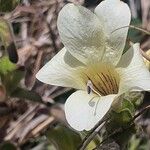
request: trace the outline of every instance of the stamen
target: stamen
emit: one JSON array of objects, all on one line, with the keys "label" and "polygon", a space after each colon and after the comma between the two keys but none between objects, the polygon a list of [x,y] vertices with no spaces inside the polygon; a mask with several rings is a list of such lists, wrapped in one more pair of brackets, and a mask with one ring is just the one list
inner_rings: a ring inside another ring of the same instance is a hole
[{"label": "stamen", "polygon": [[92,91],[98,95],[101,96],[93,87],[93,85],[91,81],[92,80],[88,80],[87,85],[87,93],[90,94],[91,94]]},{"label": "stamen", "polygon": [[90,94],[91,94],[92,90],[92,88],[91,88],[93,85],[91,81],[92,80],[88,80],[87,85],[87,93]]},{"label": "stamen", "polygon": [[[95,90],[94,91],[93,85],[91,81],[92,80],[88,80],[87,85],[87,93],[90,94],[91,94],[92,91],[98,95],[98,96],[102,96]],[[95,117],[96,113],[96,112],[98,104],[100,99],[99,98],[97,102],[96,103],[96,106],[94,101],[93,103],[93,99],[96,97],[94,97],[89,101],[89,105],[92,107],[94,107],[95,104],[94,115]]]}]

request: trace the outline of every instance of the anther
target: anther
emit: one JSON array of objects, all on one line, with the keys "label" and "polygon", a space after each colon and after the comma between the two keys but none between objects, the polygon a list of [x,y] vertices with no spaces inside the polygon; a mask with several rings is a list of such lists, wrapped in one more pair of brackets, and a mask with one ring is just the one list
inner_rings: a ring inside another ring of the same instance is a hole
[{"label": "anther", "polygon": [[[87,93],[90,94],[91,94],[92,91],[98,95],[98,96],[102,96],[93,88],[93,85],[91,81],[92,80],[88,80],[87,85]],[[89,105],[92,107],[94,107],[95,104],[94,116],[96,115],[97,105],[98,107],[99,99],[96,103],[96,106],[94,101],[93,101],[95,97],[94,97],[89,101]]]},{"label": "anther", "polygon": [[93,85],[91,81],[92,80],[88,80],[87,85],[87,93],[90,94],[91,94],[92,91],[98,95],[101,96],[93,87]]},{"label": "anther", "polygon": [[90,94],[91,94],[93,88],[93,84],[92,84],[91,80],[88,80],[87,85],[87,93]]}]

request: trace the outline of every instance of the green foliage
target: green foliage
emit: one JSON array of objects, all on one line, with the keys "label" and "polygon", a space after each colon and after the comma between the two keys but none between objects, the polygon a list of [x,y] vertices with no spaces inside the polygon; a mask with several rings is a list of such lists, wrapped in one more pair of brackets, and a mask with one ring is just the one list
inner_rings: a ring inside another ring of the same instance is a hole
[{"label": "green foliage", "polygon": [[10,41],[12,41],[11,33],[10,28],[8,23],[5,19],[1,18],[0,19],[0,42],[2,42],[2,44],[5,48],[5,50],[8,45],[9,45]]},{"label": "green foliage", "polygon": [[122,110],[127,109],[131,112],[131,114],[135,113],[135,108],[133,103],[131,103],[133,102],[129,100],[124,97],[120,97],[118,100],[117,104],[115,105],[119,105],[113,109],[115,112],[120,113]]},{"label": "green foliage", "polygon": [[131,111],[127,108],[126,108],[122,110],[118,113],[114,112],[112,114],[112,120],[116,122],[114,123],[117,124],[121,126],[125,126],[131,121],[132,117]]},{"label": "green foliage", "polygon": [[17,150],[17,148],[11,143],[8,142],[4,142],[0,144],[0,150]]},{"label": "green foliage", "polygon": [[41,96],[36,93],[32,91],[29,91],[25,89],[18,87],[11,93],[11,95],[9,96],[14,97],[21,98],[32,101],[37,102],[43,103],[41,102],[43,102],[41,97],[39,97]]},{"label": "green foliage", "polygon": [[135,114],[135,107],[133,103],[130,99],[130,97],[125,97],[124,93],[123,95],[120,96],[116,101],[111,112],[112,118],[111,116],[112,120],[112,122],[114,125],[113,121],[114,122],[121,126],[125,126],[130,123],[130,122]]},{"label": "green foliage", "polygon": [[122,132],[120,132],[114,135],[113,138],[116,142],[117,143],[119,144],[121,149],[124,150],[125,150],[130,139],[132,135],[136,133],[136,129],[137,130],[135,125],[131,125],[133,126],[129,126],[129,127],[122,130]]},{"label": "green foliage", "polygon": [[130,139],[130,138],[137,130],[137,128],[133,121],[133,117],[134,117],[137,105],[138,104],[136,102],[140,100],[141,102],[141,92],[130,92],[123,94],[116,100],[112,109],[110,113],[111,117],[110,121],[108,121],[106,125],[106,129],[107,135],[109,135],[113,133],[113,132],[118,130],[120,132],[116,132],[112,137],[116,143],[117,143],[121,146],[122,150],[127,144]]},{"label": "green foliage", "polygon": [[16,65],[10,62],[8,57],[6,56],[1,58],[0,59],[0,75],[5,75],[10,72],[14,71],[16,69]]},{"label": "green foliage", "polygon": [[133,135],[130,141],[128,146],[128,150],[149,150],[150,146],[150,143],[149,138],[143,137],[144,138],[140,137],[139,137],[135,135]]},{"label": "green foliage", "polygon": [[16,69],[16,65],[10,62],[9,58],[7,57],[2,57],[0,60],[0,73],[1,81],[7,92],[7,95],[10,95],[12,91],[14,91],[17,87],[20,81],[24,75],[24,71]]},{"label": "green foliage", "polygon": [[136,138],[135,135],[133,136],[132,137],[130,141],[131,142],[132,140],[132,144],[129,146],[129,150],[136,150],[138,146],[140,143],[140,139]]},{"label": "green foliage", "polygon": [[14,70],[16,71],[13,71],[6,74],[8,75],[2,76],[1,77],[2,82],[6,89],[8,95],[11,95],[12,92],[15,91],[15,90],[18,86],[20,82],[20,81],[22,78],[24,74],[24,72],[19,70]]},{"label": "green foliage", "polygon": [[113,133],[116,130],[120,130],[119,133],[117,133],[113,135],[113,139],[115,139],[115,143],[116,142],[122,147],[124,147],[127,143],[131,136],[136,130],[134,124],[132,126],[132,120],[135,113],[135,108],[131,100],[125,99],[125,95],[124,94],[119,97],[119,98],[115,103],[115,109],[114,107],[112,111],[111,109],[111,119],[106,125],[106,131],[108,135]]},{"label": "green foliage", "polygon": [[124,99],[127,99],[131,101],[135,108],[139,107],[142,102],[143,102],[144,94],[143,92],[135,91],[131,92],[129,92],[125,93],[125,95]]},{"label": "green foliage", "polygon": [[127,92],[119,96],[118,99],[116,99],[113,106],[112,107],[112,115],[114,120],[118,122],[118,123],[124,125],[122,124],[130,123],[130,119],[131,121],[132,119],[135,114],[136,108],[140,105],[143,100],[143,93],[141,92],[136,91],[134,92],[129,92],[131,91]]},{"label": "green foliage", "polygon": [[[136,43],[141,41],[142,37],[143,36],[141,32],[135,29],[130,28],[129,31],[128,35],[130,40],[135,43],[136,41]],[[138,19],[132,19],[131,24],[132,25],[136,26],[140,26],[142,24],[140,20]]]},{"label": "green foliage", "polygon": [[0,11],[3,12],[8,12],[13,10],[20,1],[21,0],[0,0]]},{"label": "green foliage", "polygon": [[35,92],[26,90],[19,87],[20,80],[24,77],[24,75],[25,71],[21,69],[17,69],[15,64],[11,63],[8,57],[4,56],[5,57],[0,58],[0,75],[1,81],[3,86],[5,87],[7,96],[16,97],[25,99],[33,101],[40,102],[42,103],[42,100],[40,96],[36,93]]},{"label": "green foliage", "polygon": [[[131,28],[129,28],[128,35],[128,40],[132,41],[134,43],[140,42],[143,36],[141,32],[135,29]],[[140,26],[142,24],[141,20],[137,19],[132,19],[131,21],[131,25],[136,26]],[[127,40],[123,53],[125,53],[130,47],[129,42]]]},{"label": "green foliage", "polygon": [[95,140],[92,140],[88,145],[86,148],[86,150],[91,150],[95,148],[97,144],[96,144]]},{"label": "green foliage", "polygon": [[50,141],[56,148],[58,150],[77,150],[77,148],[79,145],[81,141],[81,136],[80,138],[79,134],[76,133],[68,128],[65,128],[67,127],[60,125],[62,126],[58,125],[60,126],[56,126],[55,128],[51,129],[47,132],[47,137]]}]

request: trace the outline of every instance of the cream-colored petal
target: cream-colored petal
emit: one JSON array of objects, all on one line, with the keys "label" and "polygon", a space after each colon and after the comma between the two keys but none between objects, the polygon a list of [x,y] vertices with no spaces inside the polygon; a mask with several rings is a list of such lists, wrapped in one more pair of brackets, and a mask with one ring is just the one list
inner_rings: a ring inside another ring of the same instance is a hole
[{"label": "cream-colored petal", "polygon": [[[121,68],[117,69],[118,70],[120,75],[120,79],[119,92],[120,94],[130,90],[137,91],[146,91],[150,90],[150,74],[144,63],[144,61],[140,52],[140,47],[138,43],[136,43],[123,55],[121,60],[119,64],[117,65]],[[131,60],[129,59],[127,58],[131,58]],[[130,63],[126,62],[129,61]],[[122,65],[122,69],[121,67]],[[125,59],[126,58],[128,59]]]},{"label": "cream-colored petal", "polygon": [[[121,56],[125,45],[128,29],[129,28],[124,26],[129,26],[131,18],[131,15],[130,10],[127,4],[126,5],[123,1],[117,0],[106,0],[104,1],[103,1],[96,7],[95,12],[97,16],[104,19],[104,27],[106,34],[107,32],[108,40],[106,52],[104,56],[103,61],[109,61],[116,65],[120,59]],[[125,27],[126,28],[121,28],[121,27]],[[122,29],[119,29],[120,28]]]},{"label": "cream-colored petal", "polygon": [[94,60],[95,61],[101,60],[102,57],[105,49],[105,37],[103,27],[103,23],[99,21],[98,17],[93,13],[89,10],[81,6],[76,5],[72,4],[67,4],[67,5],[63,7],[59,14],[57,24],[61,39],[67,50],[75,57],[79,60],[84,63],[87,63],[90,59],[90,61]]},{"label": "cream-colored petal", "polygon": [[84,65],[80,62],[65,50],[67,49],[64,48],[53,57],[46,65],[42,67],[36,75],[36,78],[42,82],[53,85],[61,86],[66,87],[70,87],[80,89],[86,88],[86,85],[79,76],[78,72],[77,74],[78,67]]},{"label": "cream-colored petal", "polygon": [[87,130],[87,131],[93,128],[97,122],[101,120],[108,111],[109,110],[114,99],[116,95],[111,95],[100,97],[94,94],[87,94],[87,92],[85,91],[78,91],[74,93],[67,99],[67,100],[65,104],[65,112],[66,118],[71,127],[78,131]]}]

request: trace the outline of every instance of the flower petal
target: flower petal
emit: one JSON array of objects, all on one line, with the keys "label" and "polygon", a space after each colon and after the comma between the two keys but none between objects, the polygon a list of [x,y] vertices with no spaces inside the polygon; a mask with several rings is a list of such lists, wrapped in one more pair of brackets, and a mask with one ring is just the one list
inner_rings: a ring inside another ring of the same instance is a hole
[{"label": "flower petal", "polygon": [[[150,90],[150,74],[144,63],[143,57],[142,56],[140,52],[140,47],[138,43],[137,43],[133,45],[122,57],[119,64],[117,65],[119,66],[124,65],[122,66],[123,68],[118,69],[120,76],[120,82],[119,89],[119,93],[123,93],[130,90],[137,91],[146,91]],[[131,60],[127,60],[131,63],[128,63],[126,59],[124,58],[131,58]]]},{"label": "flower petal", "polygon": [[67,50],[75,57],[82,62],[87,63],[87,61],[92,60],[101,60],[102,57],[105,49],[105,38],[102,21],[100,22],[97,16],[89,10],[81,6],[79,6],[72,4],[67,4],[60,12],[58,18],[57,24],[61,39]]},{"label": "flower petal", "polygon": [[72,87],[74,88],[81,89],[86,88],[86,85],[79,76],[76,70],[78,70],[77,68],[80,66],[84,65],[76,59],[70,54],[66,50],[64,47],[60,52],[53,57],[46,65],[42,67],[36,75],[36,78],[42,82],[53,85],[68,87]]},{"label": "flower petal", "polygon": [[[102,2],[96,7],[95,12],[100,19],[103,17],[105,24],[104,23],[105,31],[108,36],[108,47],[107,47],[104,59],[104,61],[109,61],[113,63],[115,65],[117,64],[121,56],[125,45],[128,29],[129,28],[124,26],[129,26],[131,18],[131,14],[128,5],[123,2],[119,0],[106,0]],[[123,27],[125,28],[122,28]]]},{"label": "flower petal", "polygon": [[66,118],[71,127],[79,131],[85,130],[89,130],[93,128],[97,122],[101,120],[108,111],[110,108],[115,96],[117,95],[113,94],[115,95],[111,95],[100,97],[94,94],[87,94],[87,92],[85,91],[78,91],[74,93],[67,99],[67,100],[65,104],[65,110]]}]

